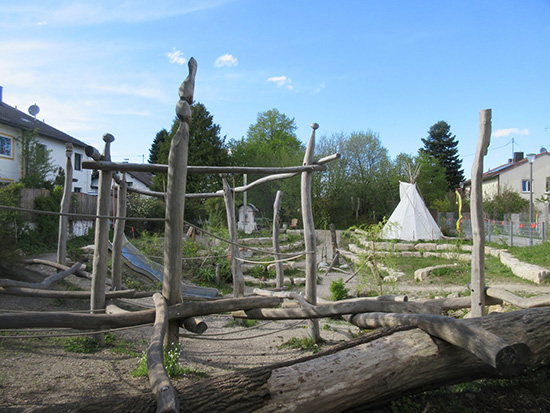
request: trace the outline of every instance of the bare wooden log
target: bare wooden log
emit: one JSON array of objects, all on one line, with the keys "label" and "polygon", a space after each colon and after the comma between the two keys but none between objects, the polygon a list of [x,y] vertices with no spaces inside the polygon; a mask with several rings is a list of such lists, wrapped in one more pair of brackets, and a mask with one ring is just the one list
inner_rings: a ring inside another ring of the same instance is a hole
[{"label": "bare wooden log", "polygon": [[526,298],[518,296],[508,291],[499,288],[487,287],[485,291],[487,296],[495,298],[504,302],[507,302],[515,306],[522,308],[532,308],[537,307],[550,306],[550,295],[546,294],[541,296]]},{"label": "bare wooden log", "polygon": [[57,273],[46,278],[40,283],[32,283],[14,280],[8,279],[0,279],[0,287],[20,287],[42,289],[46,289],[50,287],[54,283],[68,276],[85,267],[82,263],[75,263],[74,265],[66,270]]},{"label": "bare wooden log", "polygon": [[238,244],[238,237],[236,220],[235,215],[235,210],[234,199],[232,191],[227,180],[227,176],[221,175],[224,191],[224,197],[226,209],[227,222],[230,236],[231,265],[233,280],[233,293],[234,297],[240,297],[244,296],[244,279],[241,262],[239,259],[240,255]]},{"label": "bare wooden log", "polygon": [[[45,265],[53,267],[63,271],[69,269],[70,267],[56,262],[47,260],[39,259],[26,259],[22,261],[24,264],[41,265]],[[77,270],[73,275],[84,278],[91,279],[91,274],[85,271],[81,270]]]},{"label": "bare wooden log", "polygon": [[[245,174],[271,174],[296,173],[322,171],[326,171],[326,166],[321,164],[313,164],[305,166],[277,167],[254,167],[232,166],[188,166],[188,173],[207,174],[227,174],[232,173]],[[96,170],[125,172],[134,171],[142,171],[156,173],[167,173],[169,169],[167,165],[157,164],[118,163],[102,160],[100,161],[82,161],[82,168]]]},{"label": "bare wooden log", "polygon": [[[316,287],[317,283],[316,262],[316,239],[313,215],[312,204],[311,186],[312,178],[311,173],[303,172],[301,176],[301,204],[306,254],[306,281],[305,296],[307,301],[314,305],[317,303],[317,291]],[[313,159],[315,148],[315,131],[320,127],[316,122],[311,125],[312,130],[310,138],[307,145],[303,161],[303,165],[309,165],[313,163]],[[308,322],[308,330],[309,336],[317,342],[320,342],[320,333],[318,320],[313,319]]]},{"label": "bare wooden log", "polygon": [[359,299],[343,300],[329,304],[318,305],[307,308],[261,309],[234,312],[232,317],[241,318],[278,320],[297,319],[305,319],[309,318],[314,319],[329,317],[346,314],[356,314],[365,312],[414,313],[439,314],[439,307],[422,303],[385,301],[361,298]]},{"label": "bare wooden log", "polygon": [[335,265],[340,266],[338,256],[339,258],[338,247],[336,229],[334,224],[330,224],[329,226],[331,237],[331,242],[333,258],[332,262],[331,267]]},{"label": "bare wooden log", "polygon": [[[108,263],[108,250],[109,220],[105,218],[96,218],[93,263],[90,309],[92,313],[103,311],[105,308],[105,287]],[[112,177],[112,172],[108,171],[100,171],[99,181],[97,211],[97,215],[108,215],[110,207],[110,193]],[[105,143],[103,159],[110,160],[110,144],[114,141],[114,137],[110,134],[106,134],[102,137]],[[97,337],[101,343],[103,339],[102,335]]]},{"label": "bare wooden log", "polygon": [[[73,173],[73,169],[71,160],[73,152],[73,145],[70,143],[66,143],[66,162],[64,186],[63,194],[60,207],[60,212],[65,213],[69,213],[72,188]],[[58,264],[65,264],[67,259],[67,247],[68,225],[68,217],[65,215],[59,215],[58,239],[57,260]]]},{"label": "bare wooden log", "polygon": [[208,325],[203,321],[200,321],[193,317],[189,317],[182,320],[181,321],[180,326],[191,332],[192,332],[196,334],[201,335],[208,329]]},{"label": "bare wooden log", "polygon": [[491,109],[480,111],[480,131],[477,150],[472,169],[471,202],[471,212],[473,243],[471,262],[471,314],[475,317],[480,317],[486,314],[485,302],[485,234],[483,214],[482,195],[483,158],[487,153],[487,149],[490,143],[491,127]]},{"label": "bare wooden log", "polygon": [[[134,312],[113,315],[60,312],[37,312],[0,314],[0,329],[45,328],[69,328],[79,330],[94,330],[134,326],[154,323],[155,310],[143,310]],[[243,297],[239,298],[225,299],[213,301],[207,301],[187,302],[168,307],[168,318],[179,324],[178,320],[198,316],[264,307],[278,307],[282,300],[275,297]]]},{"label": "bare wooden log", "polygon": [[375,313],[364,313],[346,317],[347,321],[361,328],[372,329],[383,327],[394,327],[411,326],[419,328],[432,336],[442,339],[449,343],[466,350],[501,372],[506,373],[512,373],[525,367],[523,363],[529,355],[529,349],[522,345],[517,344],[513,346],[498,336],[480,327],[446,316],[422,314],[397,314]]},{"label": "bare wooden log", "polygon": [[113,238],[112,251],[112,283],[115,290],[122,290],[122,251],[124,240],[124,233],[127,202],[127,187],[126,174],[123,173],[118,185],[117,196],[117,209],[116,214],[119,219],[116,220]]},{"label": "bare wooden log", "polygon": [[295,292],[287,291],[271,291],[255,288],[253,291],[254,294],[262,296],[273,297],[286,298],[295,300],[299,303],[302,308],[310,308],[314,306],[305,300],[306,299],[301,295]]},{"label": "bare wooden log", "polygon": [[[471,297],[461,297],[457,298],[448,298],[436,299],[428,300],[423,303],[428,304],[432,304],[440,307],[442,313],[452,310],[456,310],[463,309],[471,307]],[[502,300],[485,296],[485,305],[497,305],[502,304]]]},{"label": "bare wooden log", "polygon": [[[486,377],[502,377],[495,369],[467,351],[433,338],[420,330],[407,328],[396,329],[380,329],[326,351],[308,357],[221,376],[178,388],[182,412],[203,412],[218,411],[238,413],[256,411],[267,412],[290,411],[339,412],[370,407],[383,402],[388,402],[403,395]],[[550,308],[538,308],[461,321],[487,330],[511,343],[525,343],[532,352],[527,367],[536,368],[550,357],[550,331],[547,327],[550,317]],[[154,403],[146,394],[139,397],[116,398],[117,404],[123,411],[149,412]],[[111,407],[113,402],[113,397],[105,399],[89,401],[94,408]]]},{"label": "bare wooden log", "polygon": [[274,203],[273,233],[273,244],[276,273],[276,287],[279,289],[283,287],[284,283],[284,269],[282,259],[279,236],[280,234],[280,211],[281,205],[282,191],[278,190],[276,196]]},{"label": "bare wooden log", "polygon": [[179,401],[177,393],[169,378],[164,366],[163,343],[167,327],[167,307],[166,302],[161,294],[155,294],[153,298],[155,305],[156,316],[151,341],[147,351],[147,364],[149,381],[154,395],[157,401],[157,413],[175,413],[179,412]]},{"label": "bare wooden log", "polygon": [[[166,204],[165,244],[164,249],[163,295],[170,306],[181,302],[182,250],[186,185],[188,166],[188,155],[189,127],[191,120],[191,105],[193,101],[193,94],[188,94],[194,90],[195,77],[197,68],[197,61],[192,57],[188,64],[189,74],[182,84],[179,89],[179,100],[176,106],[177,117],[180,121],[178,128],[171,142],[168,161],[167,193]],[[177,322],[169,322],[165,339],[165,346],[168,350],[173,348],[172,343],[177,342],[177,337],[179,326]]]},{"label": "bare wooden log", "polygon": [[[68,291],[48,290],[44,290],[22,287],[7,287],[3,288],[0,288],[0,294],[19,296],[37,297],[46,298],[77,299],[90,299],[91,292],[87,291]],[[109,291],[106,292],[106,299],[125,298],[138,298],[149,297],[153,295],[156,291],[137,291],[130,289],[131,290]]]}]

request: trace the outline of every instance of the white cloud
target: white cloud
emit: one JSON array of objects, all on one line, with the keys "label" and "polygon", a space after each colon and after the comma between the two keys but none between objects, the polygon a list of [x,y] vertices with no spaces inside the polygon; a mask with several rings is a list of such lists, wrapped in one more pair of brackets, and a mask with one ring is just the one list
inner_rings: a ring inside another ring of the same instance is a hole
[{"label": "white cloud", "polygon": [[512,134],[519,135],[529,135],[529,130],[527,129],[510,128],[508,129],[499,129],[494,132],[493,133],[493,137],[501,137],[508,136]]},{"label": "white cloud", "polygon": [[47,25],[47,22],[45,21],[40,21],[42,22],[38,22],[37,25],[40,26]]},{"label": "white cloud", "polygon": [[276,84],[278,88],[279,87],[283,87],[290,90],[294,89],[294,87],[291,83],[291,79],[285,76],[280,76],[278,77],[272,77],[267,79],[268,82],[272,82]]},{"label": "white cloud", "polygon": [[172,52],[167,52],[166,55],[168,57],[171,64],[177,64],[182,65],[186,63],[187,59],[183,57],[183,53],[179,50],[176,50],[174,47]]},{"label": "white cloud", "polygon": [[230,54],[225,54],[225,55],[218,57],[215,62],[215,66],[219,68],[223,67],[224,66],[230,67],[237,66],[238,64],[238,60]]}]

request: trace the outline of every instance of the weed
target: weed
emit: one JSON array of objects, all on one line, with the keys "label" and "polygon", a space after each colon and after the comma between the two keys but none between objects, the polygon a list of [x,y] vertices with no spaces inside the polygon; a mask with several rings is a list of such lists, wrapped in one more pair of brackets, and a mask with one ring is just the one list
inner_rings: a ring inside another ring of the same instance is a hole
[{"label": "weed", "polygon": [[342,278],[340,278],[336,281],[331,281],[330,287],[330,291],[332,295],[332,299],[333,301],[337,301],[345,299],[349,297],[349,291],[345,286],[344,282]]},{"label": "weed", "polygon": [[254,327],[258,324],[258,320],[246,319],[230,319],[225,326],[226,327],[243,327],[247,328]]},{"label": "weed", "polygon": [[[204,378],[208,377],[208,374],[197,369],[196,368],[187,366],[185,367],[179,364],[179,358],[181,354],[181,348],[179,345],[172,350],[164,352],[164,365],[166,372],[170,378],[182,377],[186,375],[194,376],[200,378]],[[129,373],[133,378],[139,377],[148,377],[147,358],[147,353],[144,351],[138,360],[138,366]]]},{"label": "weed", "polygon": [[313,337],[302,338],[298,338],[294,337],[289,340],[278,347],[280,349],[286,348],[297,349],[304,351],[312,351],[313,355],[319,352],[321,347],[325,342],[322,338],[318,344]]}]

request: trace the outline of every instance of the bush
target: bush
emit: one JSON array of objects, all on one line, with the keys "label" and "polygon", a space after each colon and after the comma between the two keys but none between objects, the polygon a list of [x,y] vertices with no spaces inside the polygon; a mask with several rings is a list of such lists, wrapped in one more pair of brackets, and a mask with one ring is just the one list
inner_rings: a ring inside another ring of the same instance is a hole
[{"label": "bush", "polygon": [[483,209],[491,219],[501,220],[504,219],[504,214],[508,214],[526,212],[529,207],[529,200],[523,199],[519,193],[509,188],[504,188],[503,192],[497,195],[490,200],[483,202]]},{"label": "bush", "polygon": [[344,282],[342,278],[341,278],[336,281],[332,281],[330,285],[330,290],[332,295],[332,299],[333,301],[337,301],[345,299],[349,297],[349,291],[345,286]]}]

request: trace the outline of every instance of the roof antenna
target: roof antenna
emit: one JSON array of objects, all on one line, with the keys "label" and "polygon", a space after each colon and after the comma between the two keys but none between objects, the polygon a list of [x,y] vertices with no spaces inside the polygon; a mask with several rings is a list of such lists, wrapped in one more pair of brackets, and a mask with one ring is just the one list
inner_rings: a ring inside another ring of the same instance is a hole
[{"label": "roof antenna", "polygon": [[29,115],[30,113],[34,118],[36,121],[36,115],[40,112],[40,108],[35,103],[28,108]]}]

